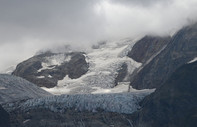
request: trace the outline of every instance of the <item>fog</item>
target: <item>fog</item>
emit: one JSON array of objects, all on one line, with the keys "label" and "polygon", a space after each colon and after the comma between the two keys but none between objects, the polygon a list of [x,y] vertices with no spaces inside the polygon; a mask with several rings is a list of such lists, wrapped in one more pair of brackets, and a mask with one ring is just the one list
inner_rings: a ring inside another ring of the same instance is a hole
[{"label": "fog", "polygon": [[34,0],[30,1],[26,0],[0,0],[0,60],[1,58],[0,66],[0,70],[3,70],[12,65],[14,65],[34,55],[37,51],[61,45],[70,44],[74,47],[81,47],[85,48],[101,40],[117,40],[125,38],[136,38],[148,34],[164,36],[162,35],[171,35],[184,26],[196,21],[197,17],[197,0],[121,0],[57,0],[59,1],[51,0]]}]

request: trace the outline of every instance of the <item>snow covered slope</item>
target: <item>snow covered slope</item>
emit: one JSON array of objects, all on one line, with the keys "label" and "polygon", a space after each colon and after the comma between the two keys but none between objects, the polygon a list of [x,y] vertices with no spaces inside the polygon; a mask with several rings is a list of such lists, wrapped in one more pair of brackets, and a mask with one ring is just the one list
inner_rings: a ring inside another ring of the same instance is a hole
[{"label": "snow covered slope", "polygon": [[120,70],[122,65],[125,64],[127,65],[127,74],[125,78],[124,77],[124,81],[129,81],[129,76],[134,70],[140,66],[141,66],[141,63],[138,63],[131,59],[131,58],[127,57],[128,52],[130,51],[135,43],[135,41],[127,40],[122,40],[120,41],[115,42],[101,43],[95,46],[93,46],[92,50],[85,54],[84,55],[86,58],[86,62],[89,63],[89,69],[87,73],[76,79],[72,79],[67,75],[65,76],[63,80],[59,80],[57,86],[53,88],[47,88],[43,87],[43,89],[54,94],[81,94],[86,93],[84,94],[91,93],[110,93],[111,90],[114,93],[118,90],[117,92],[124,92],[129,90],[127,89],[121,91],[116,88],[114,90],[114,86],[123,88],[127,87],[128,89],[128,84],[126,87],[124,83],[119,86],[116,86],[115,81],[118,74],[118,70]]},{"label": "snow covered slope", "polygon": [[44,97],[45,96],[50,96],[51,94],[43,90],[37,86],[21,78],[14,76],[10,75],[0,74],[0,104],[5,103],[13,102],[17,101],[24,100],[32,98]]}]

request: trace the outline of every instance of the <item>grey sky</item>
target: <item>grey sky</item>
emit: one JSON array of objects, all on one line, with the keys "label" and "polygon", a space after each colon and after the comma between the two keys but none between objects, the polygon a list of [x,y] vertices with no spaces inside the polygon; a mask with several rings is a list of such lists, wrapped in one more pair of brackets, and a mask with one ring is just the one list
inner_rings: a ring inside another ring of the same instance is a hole
[{"label": "grey sky", "polygon": [[87,46],[100,40],[115,40],[129,37],[132,38],[138,37],[147,34],[152,34],[163,35],[170,34],[174,32],[190,22],[196,21],[197,17],[197,0],[0,0],[0,57],[1,61],[0,66],[0,70],[1,70],[11,65],[19,62],[34,55],[38,50],[64,44],[72,44],[76,46],[87,45]]}]

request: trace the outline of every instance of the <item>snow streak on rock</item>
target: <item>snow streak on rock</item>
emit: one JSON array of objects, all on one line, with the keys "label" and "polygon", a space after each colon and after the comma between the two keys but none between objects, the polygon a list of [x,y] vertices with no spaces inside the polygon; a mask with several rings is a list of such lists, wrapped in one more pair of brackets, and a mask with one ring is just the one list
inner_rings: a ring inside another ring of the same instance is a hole
[{"label": "snow streak on rock", "polygon": [[191,63],[195,62],[196,60],[197,62],[197,57],[194,58],[194,59],[188,62],[188,64]]},{"label": "snow streak on rock", "polygon": [[43,70],[56,68],[54,67],[57,66],[58,66],[65,62],[69,62],[71,60],[71,56],[65,56],[64,54],[60,54],[58,55],[51,56],[49,57],[45,57],[45,62],[42,63],[42,68],[37,71],[40,72]]}]

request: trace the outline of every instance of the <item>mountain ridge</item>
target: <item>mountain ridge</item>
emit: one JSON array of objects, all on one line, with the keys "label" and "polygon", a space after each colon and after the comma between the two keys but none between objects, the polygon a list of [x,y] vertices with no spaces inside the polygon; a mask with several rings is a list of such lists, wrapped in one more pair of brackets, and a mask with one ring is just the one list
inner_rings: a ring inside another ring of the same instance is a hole
[{"label": "mountain ridge", "polygon": [[133,114],[134,117],[132,118],[135,124],[135,127],[159,127],[157,126],[164,127],[190,127],[197,126],[197,121],[196,123],[197,117],[196,118],[197,112],[197,96],[196,92],[197,88],[197,77],[196,79],[197,71],[197,62],[192,62],[194,63],[185,64],[178,68],[170,77],[166,82],[153,93],[145,98],[141,103],[142,108],[138,111]]},{"label": "mountain ridge", "polygon": [[50,96],[53,95],[45,91],[39,87],[28,81],[19,77],[18,77],[11,75],[4,74],[0,74],[0,104],[13,102],[21,100],[25,100],[33,98],[37,98],[45,96]]},{"label": "mountain ridge", "polygon": [[167,79],[177,68],[191,60],[197,55],[197,42],[196,44],[197,38],[197,24],[196,24],[189,26],[185,27],[177,32],[171,40],[170,42],[165,49],[146,65],[135,75],[132,78],[131,82],[131,86],[137,89],[156,88],[157,88],[163,84]]}]

